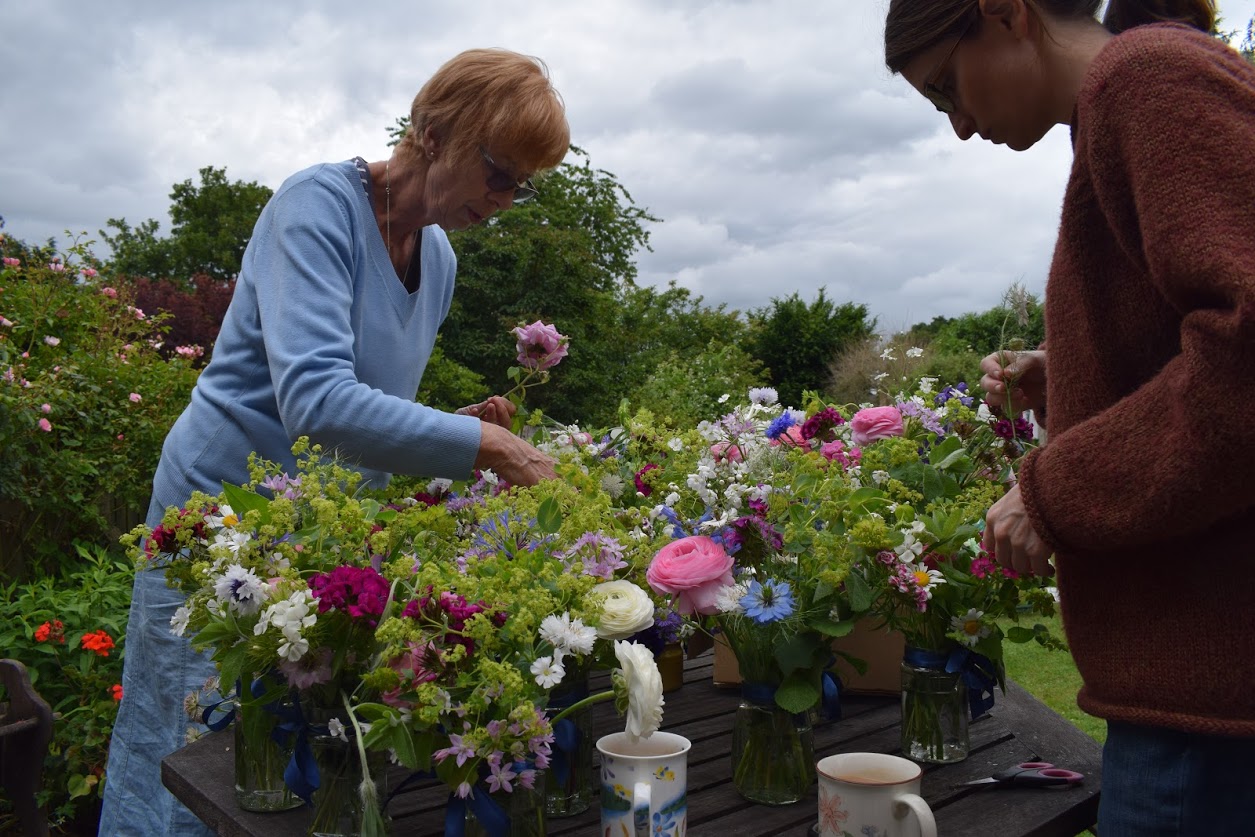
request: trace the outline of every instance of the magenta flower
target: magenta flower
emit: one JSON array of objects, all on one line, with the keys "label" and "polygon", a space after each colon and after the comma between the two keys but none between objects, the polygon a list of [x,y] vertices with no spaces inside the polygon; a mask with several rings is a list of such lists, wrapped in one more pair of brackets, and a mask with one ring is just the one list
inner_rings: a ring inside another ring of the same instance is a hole
[{"label": "magenta flower", "polygon": [[39,429],[45,432],[49,432],[52,430],[52,426],[48,419],[44,418],[39,418],[38,425]]},{"label": "magenta flower", "polygon": [[661,467],[654,463],[648,463],[639,470],[634,476],[634,482],[638,492],[646,497],[651,495],[653,489],[643,481],[642,477],[650,471]]},{"label": "magenta flower", "polygon": [[372,627],[377,625],[378,617],[382,615],[389,593],[390,587],[386,579],[372,568],[340,566],[327,573],[318,574],[308,579],[308,586],[318,601],[318,609],[321,614],[333,609],[347,614],[354,619],[364,620]]},{"label": "magenta flower", "polygon": [[555,327],[538,320],[530,325],[520,325],[510,332],[516,336],[517,360],[520,365],[528,370],[543,371],[557,365],[567,354],[568,337],[560,334]]}]

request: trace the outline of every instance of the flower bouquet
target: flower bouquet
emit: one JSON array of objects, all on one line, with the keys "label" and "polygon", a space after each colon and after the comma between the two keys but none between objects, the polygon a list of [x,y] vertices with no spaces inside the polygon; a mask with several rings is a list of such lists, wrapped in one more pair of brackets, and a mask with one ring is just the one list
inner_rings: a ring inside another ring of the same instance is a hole
[{"label": "flower bouquet", "polygon": [[898,397],[893,405],[860,410],[851,416],[849,442],[859,450],[860,465],[848,475],[857,488],[842,511],[860,555],[846,585],[854,608],[867,609],[905,636],[908,647],[903,664],[903,753],[920,761],[947,762],[967,757],[967,718],[980,716],[993,705],[993,686],[1004,686],[1002,639],[1059,645],[1044,627],[1002,629],[999,620],[1019,620],[1023,606],[1046,615],[1053,613],[1054,598],[1037,583],[1000,569],[978,543],[985,513],[1014,480],[1013,465],[1032,442],[1031,428],[1025,420],[1011,421],[967,395],[963,384],[933,393],[926,378],[920,393]]}]

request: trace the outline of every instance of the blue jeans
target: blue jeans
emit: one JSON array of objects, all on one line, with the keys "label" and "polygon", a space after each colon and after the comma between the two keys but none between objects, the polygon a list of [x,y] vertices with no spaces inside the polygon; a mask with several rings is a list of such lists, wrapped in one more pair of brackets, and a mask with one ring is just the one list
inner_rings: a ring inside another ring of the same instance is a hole
[{"label": "blue jeans", "polygon": [[184,713],[184,697],[202,686],[216,671],[208,656],[193,651],[189,640],[170,633],[169,618],[184,601],[183,594],[166,586],[164,571],[153,570],[136,573],[127,631],[122,682],[124,695],[114,727],[109,752],[99,837],[208,837],[213,833],[161,785],[160,759],[183,746],[189,726],[204,730]]},{"label": "blue jeans", "polygon": [[1103,753],[1103,771],[1097,834],[1101,837],[1248,837],[1255,832],[1252,798],[1255,787],[1255,739],[1216,737],[1110,721]]}]

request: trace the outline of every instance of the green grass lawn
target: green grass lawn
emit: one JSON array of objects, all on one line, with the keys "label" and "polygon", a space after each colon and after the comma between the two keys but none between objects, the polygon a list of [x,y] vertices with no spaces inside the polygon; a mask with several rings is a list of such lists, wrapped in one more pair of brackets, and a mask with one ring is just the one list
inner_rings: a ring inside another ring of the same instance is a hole
[{"label": "green grass lawn", "polygon": [[[1104,721],[1085,714],[1077,707],[1075,698],[1081,684],[1081,679],[1070,654],[1066,652],[1049,650],[1033,642],[1019,644],[1004,641],[1003,646],[1007,675],[1052,709],[1099,742],[1105,741],[1106,725]],[[1024,619],[1020,624],[1027,626],[1040,622],[1048,626],[1055,636],[1063,637],[1062,624],[1057,616],[1049,619],[1034,617]],[[1008,622],[1003,625],[1004,630],[1012,623]]]}]

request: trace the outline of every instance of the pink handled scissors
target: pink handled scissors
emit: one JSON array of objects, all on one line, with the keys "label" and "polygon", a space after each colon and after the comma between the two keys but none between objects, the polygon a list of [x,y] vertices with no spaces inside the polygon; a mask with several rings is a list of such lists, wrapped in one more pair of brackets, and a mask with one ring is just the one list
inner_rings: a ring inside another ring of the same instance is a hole
[{"label": "pink handled scissors", "polygon": [[1084,779],[1083,774],[1060,768],[1046,762],[1025,762],[987,778],[964,783],[966,785],[995,785],[1001,787],[1017,786],[1034,787],[1060,787],[1078,784]]}]

